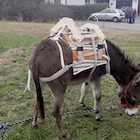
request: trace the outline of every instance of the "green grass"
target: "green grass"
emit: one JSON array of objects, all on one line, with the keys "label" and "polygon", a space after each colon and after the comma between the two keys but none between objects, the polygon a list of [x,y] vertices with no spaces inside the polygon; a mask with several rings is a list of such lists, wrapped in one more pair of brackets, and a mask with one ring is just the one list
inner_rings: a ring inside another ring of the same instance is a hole
[{"label": "green grass", "polygon": [[[28,23],[8,22],[0,21],[0,125],[6,123],[10,124],[19,121],[27,119],[33,117],[33,111],[35,99],[34,100],[35,94],[33,83],[31,86],[32,92],[23,93],[26,86],[27,78],[27,62],[30,54],[35,45],[48,36],[51,28],[53,24],[32,23]],[[95,116],[91,113],[68,115],[63,116],[64,124],[67,129],[72,136],[72,140],[138,140],[140,139],[140,113],[136,116],[132,116],[130,117],[124,114],[124,112],[120,108],[107,111],[101,111],[104,121],[98,123],[95,119]],[[8,127],[5,133],[5,140],[60,140],[62,139],[53,117],[48,117],[50,118],[46,118],[45,125],[39,124],[39,129],[33,129],[31,125],[31,121],[23,123]],[[140,32],[118,30],[112,29],[102,28],[107,38],[120,47],[129,57],[135,64],[139,64],[140,58],[139,52],[140,42],[139,38],[140,36]],[[67,89],[66,98],[63,110],[63,112],[71,112],[81,110],[93,109],[93,104],[94,106],[92,91],[90,86],[89,92],[85,99],[86,107],[80,107],[78,102],[80,95],[80,89],[81,85],[77,86],[69,87]],[[101,86],[102,95],[101,108],[104,108],[116,105],[120,103],[117,92],[118,86],[116,82],[110,75],[105,75],[107,76],[102,77]],[[45,110],[46,115],[48,114],[52,114],[53,102],[53,96],[50,90],[47,86],[43,94],[44,98]],[[1,139],[1,132],[0,137]]]}]

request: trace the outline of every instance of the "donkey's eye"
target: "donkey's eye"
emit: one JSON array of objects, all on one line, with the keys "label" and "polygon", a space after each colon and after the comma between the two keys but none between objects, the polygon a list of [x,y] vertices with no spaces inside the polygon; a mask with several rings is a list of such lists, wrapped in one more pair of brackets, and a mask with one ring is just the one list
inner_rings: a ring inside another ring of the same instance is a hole
[{"label": "donkey's eye", "polygon": [[134,100],[138,99],[137,98],[136,96],[132,95],[131,94],[131,98]]}]

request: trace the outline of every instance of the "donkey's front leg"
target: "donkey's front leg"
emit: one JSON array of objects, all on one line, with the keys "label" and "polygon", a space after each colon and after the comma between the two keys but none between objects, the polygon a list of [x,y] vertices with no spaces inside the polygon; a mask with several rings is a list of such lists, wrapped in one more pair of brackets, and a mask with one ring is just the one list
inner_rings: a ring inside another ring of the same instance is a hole
[{"label": "donkey's front leg", "polygon": [[81,91],[81,95],[79,101],[79,102],[81,106],[85,106],[84,101],[84,99],[88,91],[89,86],[89,82],[86,82],[82,84]]},{"label": "donkey's front leg", "polygon": [[98,111],[101,98],[100,84],[100,78],[98,78],[96,79],[91,82],[92,88],[94,99],[94,110],[97,110],[94,112],[96,116],[96,120],[100,121],[101,119],[101,115],[99,113],[99,111]]},{"label": "donkey's front leg", "polygon": [[61,84],[57,85],[56,85],[52,87],[50,86],[54,94],[54,105],[53,116],[55,117],[56,121],[56,122],[61,133],[63,137],[67,138],[68,140],[70,137],[70,135],[66,130],[63,125],[61,116],[62,114],[62,109],[64,102],[66,86],[60,85]]}]

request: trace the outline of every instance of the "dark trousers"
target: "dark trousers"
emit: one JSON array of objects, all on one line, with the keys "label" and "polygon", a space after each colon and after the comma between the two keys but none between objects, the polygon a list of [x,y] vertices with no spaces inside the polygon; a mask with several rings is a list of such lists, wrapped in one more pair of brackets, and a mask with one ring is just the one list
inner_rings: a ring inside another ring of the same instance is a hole
[{"label": "dark trousers", "polygon": [[131,17],[129,20],[129,23],[131,23]]},{"label": "dark trousers", "polygon": [[129,23],[133,22],[132,21],[132,16],[130,16],[129,19]]},{"label": "dark trousers", "polygon": [[129,23],[130,16],[128,15],[126,15],[125,20],[125,22]]}]

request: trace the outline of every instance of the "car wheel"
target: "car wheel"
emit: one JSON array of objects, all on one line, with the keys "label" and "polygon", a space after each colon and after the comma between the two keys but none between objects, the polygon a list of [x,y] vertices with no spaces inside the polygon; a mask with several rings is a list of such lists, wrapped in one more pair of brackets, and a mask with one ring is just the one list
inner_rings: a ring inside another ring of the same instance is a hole
[{"label": "car wheel", "polygon": [[118,22],[118,18],[116,17],[115,17],[111,20],[114,22]]},{"label": "car wheel", "polygon": [[99,19],[95,16],[94,16],[90,18],[91,20],[96,21]]}]

